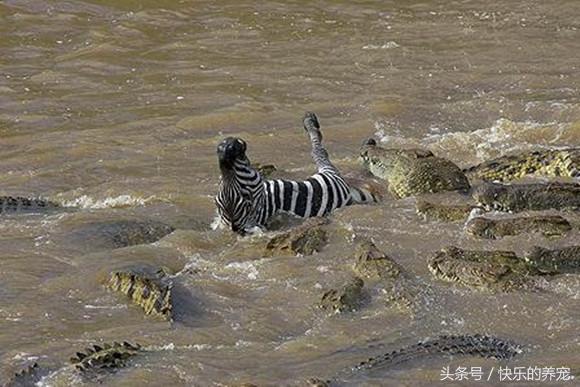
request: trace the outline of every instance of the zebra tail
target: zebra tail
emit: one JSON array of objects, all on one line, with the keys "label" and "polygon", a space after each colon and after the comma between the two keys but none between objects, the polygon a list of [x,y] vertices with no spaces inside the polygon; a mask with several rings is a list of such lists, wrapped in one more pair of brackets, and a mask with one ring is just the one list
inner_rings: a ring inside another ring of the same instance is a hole
[{"label": "zebra tail", "polygon": [[360,204],[375,203],[381,201],[381,196],[379,192],[374,189],[370,186],[366,187],[352,186],[351,184],[350,189],[351,199],[354,204]]}]

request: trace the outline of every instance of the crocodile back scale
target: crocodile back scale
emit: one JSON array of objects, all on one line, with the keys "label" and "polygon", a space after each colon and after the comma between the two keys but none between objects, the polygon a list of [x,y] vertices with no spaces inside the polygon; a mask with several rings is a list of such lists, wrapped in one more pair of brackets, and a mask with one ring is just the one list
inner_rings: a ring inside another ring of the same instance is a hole
[{"label": "crocodile back scale", "polygon": [[237,233],[244,234],[254,228],[265,226],[272,215],[278,212],[290,213],[303,218],[327,215],[336,209],[356,203],[377,202],[377,197],[368,190],[349,185],[329,159],[328,153],[322,144],[322,135],[317,117],[314,113],[306,113],[303,123],[312,145],[312,155],[318,172],[304,181],[294,181],[278,179],[266,181],[259,172],[252,167],[246,155],[246,144],[242,139],[231,137],[224,139],[218,146],[217,151],[221,173],[220,189],[215,199],[220,223]]},{"label": "crocodile back scale", "polygon": [[78,370],[82,372],[88,372],[102,370],[112,370],[124,367],[128,359],[138,354],[142,349],[139,344],[133,344],[125,341],[121,343],[115,342],[111,344],[107,343],[100,345],[94,345],[83,352],[77,352],[75,356],[70,359],[71,364]]},{"label": "crocodile back scale", "polygon": [[10,213],[25,212],[35,212],[60,207],[55,203],[44,199],[38,198],[32,198],[16,196],[0,196],[0,214]]},{"label": "crocodile back scale", "polygon": [[520,179],[526,176],[547,177],[565,177],[576,178],[580,177],[580,148],[559,149],[544,149],[507,155],[494,159],[486,161],[478,165],[463,170],[469,177],[489,181],[503,181],[503,182]]},{"label": "crocodile back scale", "polygon": [[417,343],[364,361],[352,368],[352,371],[372,370],[381,367],[389,367],[411,360],[433,355],[456,355],[477,356],[485,358],[493,358],[501,360],[507,360],[522,352],[521,346],[495,337],[483,335],[475,334],[473,335],[443,335],[431,340]]}]

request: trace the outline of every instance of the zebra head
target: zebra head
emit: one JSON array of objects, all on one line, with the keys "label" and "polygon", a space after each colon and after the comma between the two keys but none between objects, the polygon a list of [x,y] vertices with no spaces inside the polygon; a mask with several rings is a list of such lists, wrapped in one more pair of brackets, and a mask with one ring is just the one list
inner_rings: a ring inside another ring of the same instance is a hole
[{"label": "zebra head", "polygon": [[249,162],[245,154],[247,147],[245,141],[239,138],[231,137],[227,137],[218,144],[217,151],[220,167],[222,174],[232,172],[235,162],[242,163],[249,165]]},{"label": "zebra head", "polygon": [[221,174],[220,188],[216,200],[218,214],[223,222],[235,232],[242,234],[248,229],[256,226],[256,209],[259,204],[260,195],[263,195],[262,179],[260,175],[251,165],[246,155],[247,146],[244,140],[233,137],[229,137],[218,143],[217,152]]}]

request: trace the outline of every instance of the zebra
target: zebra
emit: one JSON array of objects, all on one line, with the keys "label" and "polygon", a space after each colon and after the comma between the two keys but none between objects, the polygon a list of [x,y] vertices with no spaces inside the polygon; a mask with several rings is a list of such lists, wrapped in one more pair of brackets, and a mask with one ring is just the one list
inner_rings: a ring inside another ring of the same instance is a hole
[{"label": "zebra", "polygon": [[378,196],[365,189],[349,185],[329,159],[328,153],[322,144],[322,135],[317,117],[313,112],[307,112],[303,120],[304,128],[308,135],[312,146],[312,156],[317,168],[317,173],[303,181],[295,181],[279,179],[266,180],[252,166],[246,154],[247,144],[242,138],[227,137],[217,145],[217,152],[221,176],[218,192],[215,199],[218,217],[216,226],[228,227],[234,232],[242,235],[265,227],[269,219],[278,212],[285,212],[304,218],[329,215],[335,209],[357,203],[370,203],[378,201]]}]

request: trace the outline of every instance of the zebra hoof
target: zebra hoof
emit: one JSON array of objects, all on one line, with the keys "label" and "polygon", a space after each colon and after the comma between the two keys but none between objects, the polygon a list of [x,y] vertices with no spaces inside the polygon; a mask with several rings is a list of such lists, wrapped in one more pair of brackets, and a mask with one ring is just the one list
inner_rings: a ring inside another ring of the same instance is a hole
[{"label": "zebra hoof", "polygon": [[313,130],[318,130],[320,129],[320,125],[317,117],[315,113],[311,112],[306,112],[303,120],[304,122],[304,127],[306,131]]}]

